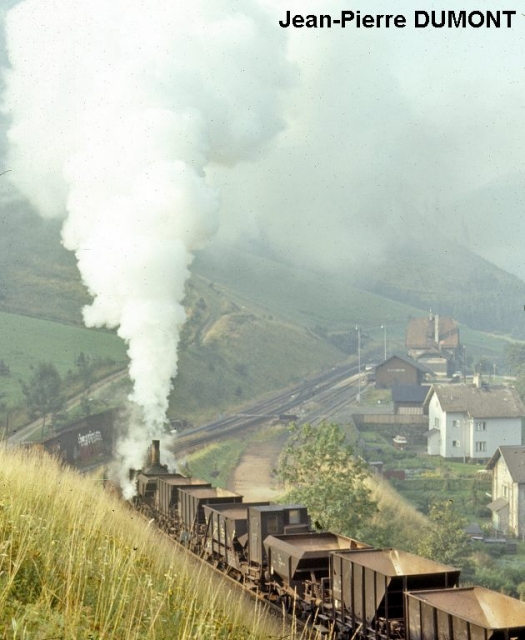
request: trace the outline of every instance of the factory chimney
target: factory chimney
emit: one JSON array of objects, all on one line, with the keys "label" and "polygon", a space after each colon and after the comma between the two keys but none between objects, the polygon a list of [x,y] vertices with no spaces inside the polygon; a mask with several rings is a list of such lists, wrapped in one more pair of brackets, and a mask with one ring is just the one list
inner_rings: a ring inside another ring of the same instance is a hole
[{"label": "factory chimney", "polygon": [[434,339],[436,344],[439,344],[439,316],[440,315],[436,314],[434,320]]}]

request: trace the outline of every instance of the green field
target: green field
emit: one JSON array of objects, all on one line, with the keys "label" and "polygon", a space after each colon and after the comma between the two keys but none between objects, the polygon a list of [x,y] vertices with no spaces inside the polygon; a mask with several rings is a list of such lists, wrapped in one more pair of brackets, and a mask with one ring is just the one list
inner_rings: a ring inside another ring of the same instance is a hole
[{"label": "green field", "polygon": [[17,315],[0,312],[0,357],[10,369],[10,376],[0,376],[0,390],[6,393],[9,404],[12,405],[22,400],[22,394],[20,380],[27,381],[32,374],[33,367],[41,362],[52,362],[57,368],[62,377],[75,370],[75,361],[81,352],[88,354],[94,359],[105,359],[123,367],[127,365],[126,347],[122,340],[113,332],[95,330]]}]

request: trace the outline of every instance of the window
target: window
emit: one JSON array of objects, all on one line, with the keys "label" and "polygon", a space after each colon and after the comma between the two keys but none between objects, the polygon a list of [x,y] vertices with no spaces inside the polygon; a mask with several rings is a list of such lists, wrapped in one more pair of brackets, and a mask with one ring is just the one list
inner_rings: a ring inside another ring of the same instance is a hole
[{"label": "window", "polygon": [[301,513],[299,509],[291,509],[289,512],[289,521],[290,525],[301,524]]},{"label": "window", "polygon": [[273,515],[274,516],[269,516],[267,519],[267,533],[270,534],[275,534],[279,533],[279,520],[277,516]]},{"label": "window", "polygon": [[476,431],[486,431],[486,422],[484,421],[480,422],[476,422]]},{"label": "window", "polygon": [[452,446],[456,448],[459,448],[461,445],[459,440],[453,440],[452,442]]},{"label": "window", "polygon": [[476,452],[485,452],[487,443],[484,441],[479,441],[475,443],[475,448]]},{"label": "window", "polygon": [[453,420],[452,425],[455,428],[459,428],[460,426],[460,420]]},{"label": "window", "polygon": [[435,417],[435,422],[434,424],[435,428],[439,429],[440,427],[440,421],[439,417]]}]

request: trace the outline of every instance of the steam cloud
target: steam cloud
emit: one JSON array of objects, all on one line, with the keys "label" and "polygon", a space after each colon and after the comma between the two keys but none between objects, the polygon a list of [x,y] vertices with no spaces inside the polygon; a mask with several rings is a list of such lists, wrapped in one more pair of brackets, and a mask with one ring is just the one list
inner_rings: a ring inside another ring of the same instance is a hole
[{"label": "steam cloud", "polygon": [[10,178],[44,217],[65,216],[62,234],[64,246],[75,252],[82,278],[95,300],[82,311],[87,327],[114,326],[129,346],[130,374],[134,386],[130,399],[142,412],[121,444],[122,467],[141,467],[146,442],[162,433],[172,380],[177,371],[177,347],[185,313],[181,303],[193,253],[218,229],[218,192],[208,182],[206,174],[210,164],[232,165],[259,150],[282,128],[277,88],[288,82],[288,69],[284,53],[285,40],[275,31],[267,28],[268,16],[254,1],[200,0],[186,3],[167,0],[24,0],[9,11],[6,18],[6,37],[10,68],[5,72],[4,110],[12,120],[8,133]]}]

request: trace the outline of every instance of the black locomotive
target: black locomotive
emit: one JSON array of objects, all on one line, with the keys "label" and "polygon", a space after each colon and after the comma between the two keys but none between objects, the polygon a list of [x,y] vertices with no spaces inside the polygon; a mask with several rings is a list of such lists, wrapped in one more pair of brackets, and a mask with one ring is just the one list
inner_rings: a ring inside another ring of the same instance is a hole
[{"label": "black locomotive", "polygon": [[306,507],[297,504],[245,503],[242,496],[197,479],[167,472],[166,467],[160,464],[159,441],[153,441],[149,466],[136,473],[137,506],[153,515],[161,528],[195,553],[236,579],[249,589],[311,621],[320,632],[338,640],[515,640],[525,640],[525,603],[481,587],[459,588],[460,570],[403,551],[392,549],[375,549],[365,543],[337,534],[312,530]]}]

